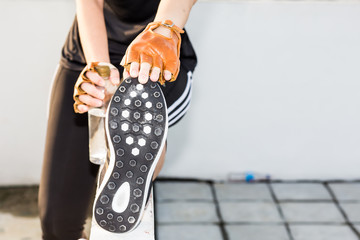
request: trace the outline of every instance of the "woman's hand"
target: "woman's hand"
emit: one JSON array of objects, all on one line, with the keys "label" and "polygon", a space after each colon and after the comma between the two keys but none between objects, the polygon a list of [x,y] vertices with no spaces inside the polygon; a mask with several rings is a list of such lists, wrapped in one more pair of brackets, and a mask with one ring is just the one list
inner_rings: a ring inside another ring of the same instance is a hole
[{"label": "woman's hand", "polygon": [[120,78],[118,69],[112,65],[107,63],[97,63],[95,62],[85,67],[81,73],[75,85],[74,92],[74,111],[77,113],[84,113],[88,111],[92,107],[101,107],[103,103],[105,96],[105,79],[99,75],[96,69],[98,65],[105,65],[109,66],[110,70],[110,74],[109,81],[114,85],[118,85],[120,82]]},{"label": "woman's hand", "polygon": [[[76,11],[80,37],[82,47],[87,63],[94,63],[97,61],[104,63],[110,62],[108,46],[108,42],[103,8],[104,0],[76,0]],[[74,109],[76,113],[84,113],[88,111],[90,107],[98,107],[103,104],[104,94],[104,79],[97,74],[95,70],[91,70],[92,64],[88,64],[81,73],[75,86],[73,98],[75,99]],[[119,71],[115,68],[111,72],[111,82],[114,84],[119,81]]]},{"label": "woman's hand", "polygon": [[139,34],[129,46],[120,64],[124,67],[124,78],[130,77],[138,77],[140,83],[146,83],[150,76],[150,80],[155,82],[158,81],[162,84],[166,81],[175,81],[178,74],[180,65],[180,59],[179,61],[181,39],[180,34],[184,31],[174,25],[170,20],[168,20],[161,22],[154,22],[149,24],[143,32]]}]

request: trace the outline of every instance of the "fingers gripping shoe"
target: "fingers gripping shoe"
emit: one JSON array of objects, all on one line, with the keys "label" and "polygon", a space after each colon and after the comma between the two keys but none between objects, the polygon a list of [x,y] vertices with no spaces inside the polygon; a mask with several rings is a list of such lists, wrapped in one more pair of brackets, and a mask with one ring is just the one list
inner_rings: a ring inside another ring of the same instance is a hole
[{"label": "fingers gripping shoe", "polygon": [[105,230],[116,233],[123,233],[131,231],[140,223],[143,214],[147,199],[150,193],[154,171],[165,144],[168,129],[167,108],[163,94],[158,84],[150,81],[145,84],[140,84],[137,79],[127,78],[121,84],[112,98],[107,110],[106,121],[106,130],[107,138],[110,154],[109,164],[97,191],[94,207],[94,214],[97,224]]}]

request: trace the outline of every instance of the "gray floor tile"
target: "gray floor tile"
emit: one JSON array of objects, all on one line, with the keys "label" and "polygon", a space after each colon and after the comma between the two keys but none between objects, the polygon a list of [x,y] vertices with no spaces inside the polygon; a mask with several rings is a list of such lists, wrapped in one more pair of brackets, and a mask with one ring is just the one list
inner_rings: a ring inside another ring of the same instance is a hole
[{"label": "gray floor tile", "polygon": [[256,202],[252,203],[244,202],[221,202],[220,207],[221,211],[224,221],[228,223],[247,222],[258,222],[256,223],[262,222],[266,223],[271,222],[281,222],[281,219],[275,204],[268,202]]},{"label": "gray floor tile", "polygon": [[217,192],[217,197],[220,201],[225,200],[272,200],[272,198],[269,190],[266,184],[239,183],[235,184],[236,183],[233,183],[229,184],[215,184],[216,194]]},{"label": "gray floor tile", "polygon": [[156,201],[171,200],[208,200],[212,201],[213,197],[210,185],[206,183],[194,183],[180,182],[182,183],[176,182],[156,182]]},{"label": "gray floor tile", "polygon": [[200,239],[213,240],[222,240],[221,232],[219,227],[215,225],[158,225],[158,240],[196,240]]},{"label": "gray floor tile", "polygon": [[275,183],[277,184],[272,184],[273,188],[275,194],[279,200],[331,200],[331,197],[329,193],[325,187],[321,184],[313,183]]},{"label": "gray floor tile", "polygon": [[284,226],[278,225],[227,225],[226,228],[227,232],[229,236],[229,240],[289,240],[289,239],[288,235]]},{"label": "gray floor tile", "polygon": [[348,226],[325,225],[308,225],[304,226],[304,225],[295,226],[291,225],[290,228],[295,240],[359,240],[356,236]]},{"label": "gray floor tile", "polygon": [[360,203],[342,203],[339,205],[343,208],[347,215],[350,221],[355,222],[356,222],[360,223]]},{"label": "gray floor tile", "polygon": [[280,205],[283,211],[286,220],[290,222],[316,222],[333,223],[337,223],[344,222],[344,218],[342,216],[340,212],[337,208],[334,203],[281,203]]},{"label": "gray floor tile", "polygon": [[329,185],[335,194],[337,199],[340,201],[355,200],[360,201],[360,183],[335,183]]},{"label": "gray floor tile", "polygon": [[218,222],[218,219],[216,211],[215,205],[211,203],[191,202],[165,202],[161,203],[157,203],[156,208],[156,214],[158,223],[185,223],[192,222],[211,223]]}]

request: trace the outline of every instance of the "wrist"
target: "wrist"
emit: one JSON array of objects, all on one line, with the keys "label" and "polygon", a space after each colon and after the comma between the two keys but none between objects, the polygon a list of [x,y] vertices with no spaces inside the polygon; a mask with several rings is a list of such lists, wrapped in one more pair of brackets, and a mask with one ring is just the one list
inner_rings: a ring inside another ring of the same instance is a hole
[{"label": "wrist", "polygon": [[90,58],[92,59],[87,59],[86,61],[87,65],[91,65],[93,63],[105,63],[110,64],[110,60],[105,58],[104,59],[102,58]]},{"label": "wrist", "polygon": [[154,28],[151,30],[156,33],[164,36],[168,38],[173,38],[179,40],[181,40],[180,34],[185,32],[184,31],[184,30],[175,25],[171,20],[166,20],[162,21],[159,21],[151,23],[150,24],[154,25],[158,25]]},{"label": "wrist", "polygon": [[168,28],[164,26],[161,26],[160,24],[160,26],[153,30],[153,32],[157,33],[169,38],[171,37],[171,30]]}]

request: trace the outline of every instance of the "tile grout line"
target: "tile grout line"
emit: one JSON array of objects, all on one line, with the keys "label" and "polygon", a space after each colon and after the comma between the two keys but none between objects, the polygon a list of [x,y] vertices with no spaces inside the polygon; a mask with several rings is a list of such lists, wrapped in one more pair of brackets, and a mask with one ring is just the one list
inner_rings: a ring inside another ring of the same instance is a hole
[{"label": "tile grout line", "polygon": [[219,225],[223,239],[224,240],[230,240],[230,239],[227,232],[225,228],[225,223],[223,217],[221,213],[221,211],[218,198],[216,192],[213,182],[209,182],[211,190],[213,196],[213,200],[215,205],[217,215],[219,219]]},{"label": "tile grout line", "polygon": [[212,192],[213,201],[211,201],[215,206],[217,216],[219,220],[219,223],[215,224],[219,226],[223,240],[229,240],[229,237],[227,232],[225,228],[225,223],[222,216],[220,208],[218,199],[216,193],[216,191],[213,185],[214,182],[210,180],[187,179],[170,178],[165,178],[161,179],[157,179],[157,182],[189,182],[206,183],[210,186],[211,194]]},{"label": "tile grout line", "polygon": [[272,198],[276,205],[277,209],[279,213],[279,214],[284,222],[285,223],[283,223],[286,229],[288,236],[290,240],[294,240],[294,238],[291,231],[289,224],[286,220],[281,207],[280,204],[280,203],[272,187],[270,182],[267,182],[266,184],[270,192]]},{"label": "tile grout line", "polygon": [[349,227],[358,238],[359,240],[360,238],[360,234],[354,226],[354,225],[349,219],[345,211],[341,206],[338,199],[337,198],[334,192],[329,185],[329,183],[327,182],[323,182],[324,187],[325,187],[331,196],[332,199],[334,203],[338,209],[345,220],[345,224]]}]

